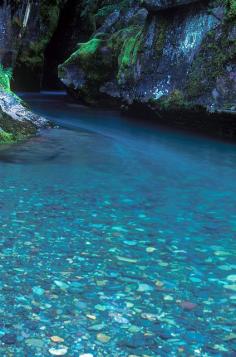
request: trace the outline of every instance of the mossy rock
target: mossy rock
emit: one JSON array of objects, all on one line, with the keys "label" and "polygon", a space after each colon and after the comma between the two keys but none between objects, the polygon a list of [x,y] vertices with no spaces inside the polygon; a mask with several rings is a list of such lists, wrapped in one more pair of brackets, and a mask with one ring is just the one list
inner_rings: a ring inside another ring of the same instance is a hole
[{"label": "mossy rock", "polygon": [[0,111],[0,143],[11,143],[19,141],[36,134],[37,130],[36,126],[31,122],[27,120],[21,121],[17,121],[12,118],[7,114]]}]

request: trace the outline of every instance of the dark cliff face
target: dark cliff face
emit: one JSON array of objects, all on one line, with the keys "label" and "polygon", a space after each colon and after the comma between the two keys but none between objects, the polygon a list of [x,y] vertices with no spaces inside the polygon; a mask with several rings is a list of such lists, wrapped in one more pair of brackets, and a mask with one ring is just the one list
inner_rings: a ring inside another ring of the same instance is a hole
[{"label": "dark cliff face", "polygon": [[89,103],[101,101],[115,101],[129,105],[140,103],[151,108],[158,113],[164,113],[173,110],[187,112],[201,108],[208,112],[234,112],[236,107],[236,4],[234,0],[227,1],[167,0],[144,0],[139,2],[135,1],[110,2],[102,1],[96,2],[97,6],[93,11],[94,32],[88,42],[79,44],[77,50],[59,68],[59,77],[71,93]]},{"label": "dark cliff face", "polygon": [[43,69],[44,63],[44,55],[46,48],[52,37],[57,26],[61,11],[66,3],[67,0],[35,0],[33,1],[29,1],[30,5],[30,11],[27,26],[22,37],[20,48],[17,58],[16,65],[14,71],[14,77],[13,88],[19,90],[40,90],[42,82]]},{"label": "dark cliff face", "polygon": [[142,5],[148,9],[149,11],[153,11],[158,12],[158,11],[166,9],[188,4],[196,2],[201,0],[143,0]]},{"label": "dark cliff face", "polygon": [[[0,89],[10,94],[11,67],[14,71],[11,88],[23,90],[40,90],[42,86],[43,74],[48,87],[52,89],[57,79],[55,70],[60,60],[65,62],[59,66],[59,78],[69,92],[75,97],[88,103],[117,104],[127,108],[139,107],[151,109],[160,120],[166,121],[170,114],[184,125],[188,126],[193,117],[208,113],[231,115],[228,121],[232,128],[232,135],[236,136],[235,114],[236,110],[236,0],[124,0],[120,1],[108,0],[34,0],[5,0],[0,2]],[[214,127],[217,123],[208,118],[203,125],[210,123]]]},{"label": "dark cliff face", "polygon": [[[12,75],[13,69],[17,64],[18,59],[21,55],[21,51],[24,41],[32,36],[32,31],[36,28],[38,11],[39,7],[39,2],[36,1],[33,3],[27,0],[15,1],[9,1],[5,0],[0,2],[0,143],[7,143],[19,140],[29,135],[35,134],[38,127],[47,125],[47,121],[39,116],[35,115],[25,108],[17,96],[12,93],[10,83]],[[30,25],[34,22],[35,26]]]}]

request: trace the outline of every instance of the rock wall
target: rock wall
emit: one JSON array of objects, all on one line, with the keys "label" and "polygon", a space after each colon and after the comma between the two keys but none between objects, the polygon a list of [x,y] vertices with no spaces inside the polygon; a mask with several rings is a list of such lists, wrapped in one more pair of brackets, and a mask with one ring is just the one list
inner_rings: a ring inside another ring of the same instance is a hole
[{"label": "rock wall", "polygon": [[[130,107],[138,105],[150,108],[162,119],[174,113],[174,123],[180,122],[184,125],[188,125],[191,119],[191,113],[199,113],[207,123],[210,118],[217,117],[216,113],[224,113],[225,118],[229,113],[231,122],[236,110],[236,0],[214,0],[210,1],[192,0],[155,0],[131,1],[100,1],[91,1],[86,2],[88,16],[88,27],[93,23],[94,31],[88,42],[79,44],[77,50],[59,68],[59,77],[70,93],[88,103],[115,102]],[[231,136],[236,135],[236,131],[233,127]]]},{"label": "rock wall", "polygon": [[19,58],[22,58],[22,47],[26,42],[29,43],[29,40],[37,27],[37,16],[39,9],[39,2],[35,1],[23,0],[19,1],[15,0],[10,1],[4,0],[0,2],[0,143],[13,142],[29,135],[35,134],[38,127],[48,125],[47,121],[43,118],[32,113],[26,108],[17,96],[12,93],[10,84],[13,70]]},{"label": "rock wall", "polygon": [[31,9],[30,14],[26,28],[22,37],[21,43],[14,71],[14,77],[13,88],[17,90],[24,90],[35,91],[40,90],[42,81],[44,61],[44,53],[47,46],[53,35],[58,23],[60,12],[67,0],[36,0],[28,2],[31,4]]},{"label": "rock wall", "polygon": [[[59,66],[59,78],[70,93],[78,99],[91,104],[119,105],[126,109],[151,110],[159,121],[185,127],[205,128],[209,131],[220,133],[227,132],[227,136],[236,137],[235,115],[236,111],[236,0],[122,0],[118,2],[114,0],[20,0],[1,0],[0,8],[0,88],[7,96],[12,95],[11,88],[34,90],[41,90],[43,72],[48,64],[57,63],[58,58],[50,58],[55,49],[61,56],[61,47],[56,44],[62,36],[61,43],[66,44],[67,49],[71,49],[79,42],[68,59]],[[4,129],[3,119],[0,119],[0,128]],[[12,72],[9,68],[14,69],[13,78],[10,83]],[[49,57],[44,62],[45,54]]]}]

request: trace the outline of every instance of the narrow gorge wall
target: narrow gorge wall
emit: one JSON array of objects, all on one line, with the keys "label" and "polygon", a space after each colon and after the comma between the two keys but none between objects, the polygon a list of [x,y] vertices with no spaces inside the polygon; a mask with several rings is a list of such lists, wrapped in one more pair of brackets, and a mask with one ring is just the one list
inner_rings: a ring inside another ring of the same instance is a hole
[{"label": "narrow gorge wall", "polygon": [[115,102],[130,106],[139,104],[151,108],[161,118],[166,118],[166,113],[175,112],[176,121],[192,113],[210,113],[221,113],[228,121],[232,121],[232,136],[236,130],[234,122],[230,114],[234,115],[236,108],[236,5],[234,0],[225,1],[169,0],[145,0],[140,2],[134,1],[109,2],[103,1],[92,2],[87,1],[84,11],[88,13],[88,26],[94,25],[94,32],[88,42],[79,44],[77,50],[59,68],[59,76],[69,92],[88,103],[94,103],[104,101],[108,103]]},{"label": "narrow gorge wall", "polygon": [[[0,89],[2,94],[8,95],[7,106],[10,109],[13,98],[11,90],[42,90],[43,76],[47,87],[52,88],[56,81],[55,72],[59,61],[65,61],[58,68],[59,78],[69,93],[75,98],[91,104],[117,105],[127,109],[151,110],[159,121],[188,127],[199,128],[222,135],[236,137],[236,0],[123,0],[118,2],[113,0],[34,0],[2,0],[0,4]],[[12,71],[11,89],[10,82]]]},{"label": "narrow gorge wall", "polygon": [[[31,73],[39,73],[42,60],[44,47],[52,34],[56,25],[55,19],[52,25],[50,20],[48,19],[49,13],[45,18],[49,22],[42,22],[42,12],[46,10],[44,1],[33,1],[25,0],[17,1],[4,0],[0,2],[0,143],[7,143],[19,140],[26,136],[35,134],[38,127],[47,125],[47,121],[39,116],[34,114],[27,109],[16,95],[12,91],[12,75],[15,69],[22,63],[24,57],[27,65],[27,60],[32,62],[30,68],[35,70]],[[32,53],[32,48],[34,48],[34,39],[38,39],[40,45],[38,50]],[[22,82],[27,84],[28,80],[32,80],[30,73],[27,72],[28,76],[22,76]]]}]

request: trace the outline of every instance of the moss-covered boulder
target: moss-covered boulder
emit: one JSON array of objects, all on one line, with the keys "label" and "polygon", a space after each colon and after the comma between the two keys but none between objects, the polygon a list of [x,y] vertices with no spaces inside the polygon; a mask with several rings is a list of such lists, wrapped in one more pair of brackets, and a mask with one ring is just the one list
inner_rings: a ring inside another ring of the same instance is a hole
[{"label": "moss-covered boulder", "polygon": [[66,62],[59,67],[59,76],[66,87],[80,98],[90,102],[98,102],[103,98],[112,98],[129,105],[141,104],[154,110],[157,114],[170,112],[174,109],[183,112],[200,111],[219,113],[236,113],[236,0],[182,1],[123,1],[118,4],[114,1],[101,1],[93,2],[93,8],[88,22],[93,22],[94,33],[87,43],[79,44],[77,49]]},{"label": "moss-covered boulder", "polygon": [[36,134],[37,130],[42,127],[45,127],[49,125],[48,121],[44,118],[38,115],[33,113],[24,106],[21,102],[19,98],[15,96],[12,92],[6,90],[0,87],[0,144],[4,143],[15,142]]},{"label": "moss-covered boulder", "polygon": [[[29,20],[33,20],[32,15],[33,3],[26,0],[20,1],[5,1],[0,3],[0,88],[0,144],[3,143],[15,142],[22,139],[35,134],[38,128],[49,124],[47,120],[39,116],[34,114],[27,109],[16,95],[11,90],[12,75],[23,38],[28,29],[27,25]],[[33,5],[37,4],[37,0]]]}]

